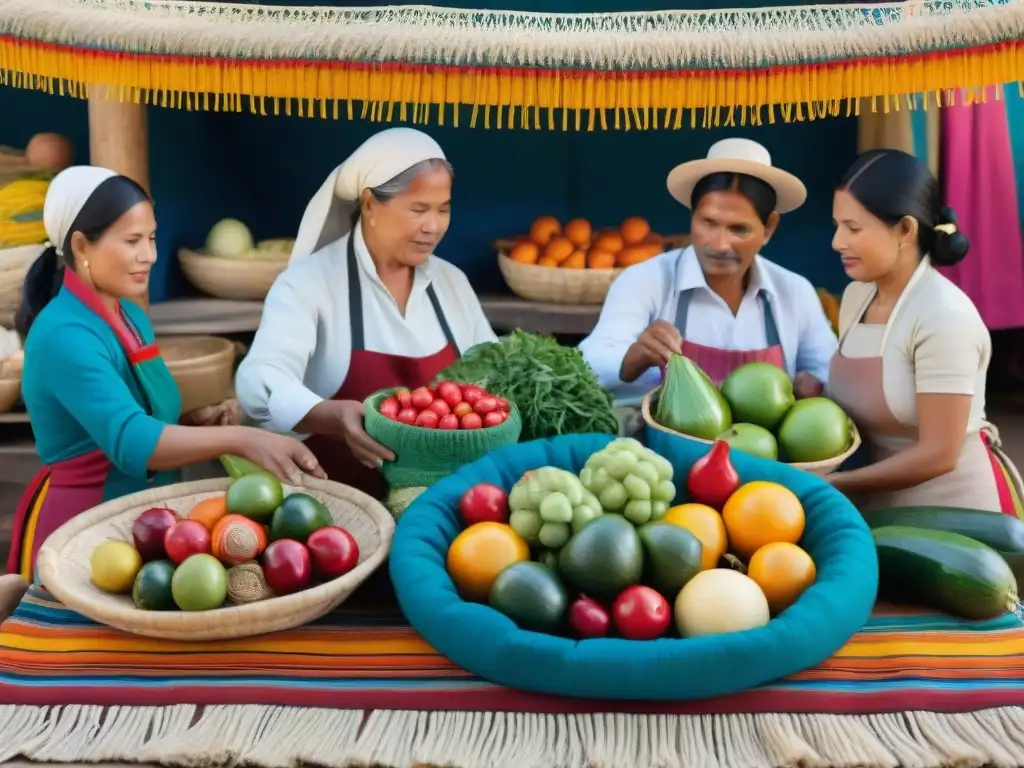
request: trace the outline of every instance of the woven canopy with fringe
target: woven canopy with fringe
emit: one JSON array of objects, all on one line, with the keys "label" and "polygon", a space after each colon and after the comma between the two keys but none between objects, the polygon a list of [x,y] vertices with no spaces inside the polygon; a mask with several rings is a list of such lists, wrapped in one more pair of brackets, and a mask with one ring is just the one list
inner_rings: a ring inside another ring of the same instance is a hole
[{"label": "woven canopy with fringe", "polygon": [[571,129],[672,127],[802,120],[856,113],[865,97],[875,109],[945,103],[950,90],[1024,81],[1024,3],[1014,0],[936,0],[860,7],[849,5],[763,8],[746,10],[571,14],[460,10],[426,6],[359,8],[290,7],[165,0],[0,0],[0,77],[5,84],[85,97],[93,84],[116,98],[188,109],[282,111],[314,116],[459,123],[461,106],[472,107],[470,121],[486,126]]}]

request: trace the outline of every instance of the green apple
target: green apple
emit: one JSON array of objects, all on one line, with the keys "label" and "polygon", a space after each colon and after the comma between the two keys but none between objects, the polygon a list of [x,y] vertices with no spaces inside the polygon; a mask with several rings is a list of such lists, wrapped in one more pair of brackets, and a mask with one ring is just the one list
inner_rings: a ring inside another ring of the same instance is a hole
[{"label": "green apple", "polygon": [[778,446],[775,436],[768,430],[758,425],[747,423],[735,423],[731,428],[720,434],[717,438],[729,443],[730,447],[764,459],[778,460]]}]

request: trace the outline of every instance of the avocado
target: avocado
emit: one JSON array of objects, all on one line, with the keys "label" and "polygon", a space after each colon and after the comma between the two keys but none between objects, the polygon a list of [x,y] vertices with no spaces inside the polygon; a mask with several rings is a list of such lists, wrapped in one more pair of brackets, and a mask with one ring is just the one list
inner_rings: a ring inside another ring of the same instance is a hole
[{"label": "avocado", "polygon": [[172,579],[175,569],[173,563],[165,558],[146,563],[139,572],[133,584],[132,597],[137,608],[144,610],[172,610],[176,608],[171,589]]},{"label": "avocado", "polygon": [[293,539],[300,542],[305,542],[308,536],[316,530],[333,524],[333,520],[329,511],[320,501],[305,493],[292,493],[284,499],[273,514],[270,526],[270,540]]},{"label": "avocado", "polygon": [[522,560],[505,568],[493,582],[489,595],[490,606],[512,619],[520,628],[534,632],[553,633],[559,629],[568,608],[568,594],[552,569],[540,563]]},{"label": "avocado", "polygon": [[670,523],[652,522],[641,526],[637,531],[646,555],[643,577],[643,583],[655,589],[665,596],[671,603],[684,585],[700,571],[702,562],[703,546],[700,540],[688,529]]},{"label": "avocado", "polygon": [[624,589],[640,582],[643,569],[643,550],[640,539],[633,525],[620,515],[606,514],[593,520],[572,537],[559,553],[559,571],[569,585],[581,592],[597,599],[613,599]]}]

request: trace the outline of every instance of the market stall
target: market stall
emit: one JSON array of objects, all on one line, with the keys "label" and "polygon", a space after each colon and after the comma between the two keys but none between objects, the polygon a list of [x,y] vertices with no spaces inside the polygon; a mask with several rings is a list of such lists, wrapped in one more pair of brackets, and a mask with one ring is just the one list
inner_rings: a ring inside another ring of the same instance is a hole
[{"label": "market stall", "polygon": [[[810,420],[827,419],[833,440],[789,439],[783,421],[795,417],[791,393],[765,428],[774,456],[716,441],[740,400],[691,371],[673,375],[644,401],[645,444],[612,436],[619,426],[611,400],[575,351],[523,330],[449,369],[428,392],[381,391],[367,400],[367,430],[399,454],[384,475],[403,499],[389,508],[343,485],[315,481],[287,488],[228,458],[228,478],[179,485],[105,502],[58,530],[40,554],[40,576],[0,629],[0,761],[295,765],[596,766],[1024,766],[1024,633],[1015,581],[1024,561],[1024,538],[950,521],[968,533],[924,552],[932,581],[902,579],[902,566],[933,538],[928,521],[889,520],[873,535],[852,504],[820,479],[857,448],[856,428],[820,402]],[[541,132],[655,131],[799,122],[945,103],[949,92],[1024,79],[1024,11],[1014,3],[952,3],[613,14],[484,13],[421,7],[351,9],[154,2],[0,0],[0,69],[8,84],[88,100],[94,160],[147,184],[147,104],[182,110],[292,112],[306,117]],[[579,333],[617,271],[640,259],[651,233],[619,211],[616,232],[589,231],[556,260],[538,232],[495,231],[496,260],[510,289],[543,306],[534,318],[569,303],[567,333]],[[245,330],[260,313],[259,297],[217,299],[219,334]],[[193,305],[151,309],[175,333],[210,333]],[[763,547],[784,552],[783,577],[765,575]],[[523,305],[492,304],[510,326],[523,325]],[[429,413],[457,422],[450,432],[421,430]],[[484,482],[496,504],[465,501]],[[900,604],[875,602],[878,583]],[[604,234],[620,238],[617,248],[596,247]],[[661,227],[663,247],[679,230]]]}]

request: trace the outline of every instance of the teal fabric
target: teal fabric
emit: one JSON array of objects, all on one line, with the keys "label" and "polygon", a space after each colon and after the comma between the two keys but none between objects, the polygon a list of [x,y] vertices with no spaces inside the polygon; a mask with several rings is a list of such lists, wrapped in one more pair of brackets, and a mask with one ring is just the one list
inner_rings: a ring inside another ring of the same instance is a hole
[{"label": "teal fabric", "polygon": [[[105,485],[104,498],[115,498],[151,487],[177,482],[178,472],[161,472],[149,479],[147,467],[165,424],[177,422],[180,416],[180,395],[176,387],[164,388],[154,408],[159,418],[147,414],[144,406],[147,402],[132,371],[128,358],[111,328],[65,287],[36,318],[26,340],[22,395],[28,409],[40,457],[48,465],[100,449],[113,463]],[[126,311],[145,341],[153,342],[153,329],[141,308],[125,303]]]},{"label": "teal fabric", "polygon": [[[861,517],[849,501],[819,478],[779,463],[736,454],[734,464],[744,482],[759,479],[781,482],[796,492],[805,507],[807,522],[804,543],[817,565],[817,581],[796,604],[761,629],[695,639],[664,639],[642,642],[606,638],[580,641],[519,630],[511,620],[486,606],[462,601],[444,568],[448,547],[460,529],[456,506],[462,493],[477,482],[493,482],[509,490],[525,471],[550,464],[577,471],[591,454],[614,439],[606,435],[573,435],[501,448],[431,487],[408,508],[397,527],[390,559],[390,572],[401,608],[413,627],[439,652],[469,671],[492,682],[529,691],[586,698],[633,700],[691,700],[739,692],[812,666],[831,656],[868,618],[877,592],[877,562],[872,539]],[[680,437],[661,442],[655,449],[671,460],[680,478],[708,446]]]}]

